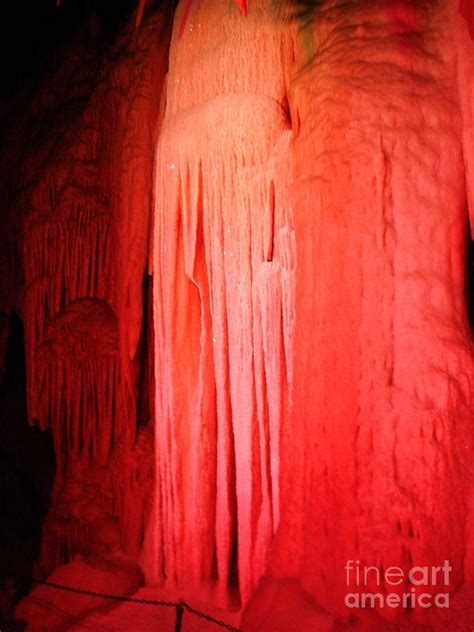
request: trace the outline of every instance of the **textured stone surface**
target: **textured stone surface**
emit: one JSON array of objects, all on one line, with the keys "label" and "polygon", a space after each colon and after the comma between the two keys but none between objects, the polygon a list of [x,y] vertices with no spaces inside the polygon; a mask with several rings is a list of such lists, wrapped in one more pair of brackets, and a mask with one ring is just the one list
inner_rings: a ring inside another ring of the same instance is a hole
[{"label": "textured stone surface", "polygon": [[[156,546],[151,573],[174,582],[198,582],[217,578],[224,588],[233,572],[232,555],[236,555],[241,597],[247,599],[269,560],[272,538],[279,521],[279,445],[291,366],[291,329],[293,298],[293,234],[284,185],[286,157],[290,133],[285,102],[285,80],[281,58],[283,30],[268,2],[254,3],[246,19],[228,2],[202,2],[194,5],[182,37],[175,31],[170,53],[166,112],[158,146],[154,250],[154,307],[157,395],[156,417],[157,483],[157,514],[152,538]],[[183,8],[181,4],[174,21],[179,25]]]},{"label": "textured stone surface", "polygon": [[316,11],[311,33],[295,47],[297,70],[289,90],[290,107],[300,122],[291,146],[294,179],[291,188],[297,247],[294,403],[291,416],[294,432],[282,451],[290,477],[283,483],[282,498],[291,498],[295,489],[305,490],[284,516],[276,568],[287,569],[288,564],[321,606],[335,613],[344,611],[345,563],[349,559],[380,568],[391,566],[439,565],[448,558],[453,566],[450,589],[456,589],[463,577],[471,543],[464,525],[469,512],[472,477],[472,345],[465,304],[466,185],[462,112],[457,80],[456,30],[451,3],[345,3],[333,1]]},{"label": "textured stone surface", "polygon": [[[146,342],[151,332],[151,322],[144,314],[148,293],[146,282],[152,205],[153,154],[159,125],[162,89],[168,61],[170,16],[165,12],[150,14],[138,29],[124,27],[114,40],[102,43],[93,35],[80,35],[65,50],[64,58],[57,60],[41,84],[20,97],[3,118],[4,149],[1,161],[10,180],[0,189],[7,220],[0,231],[9,248],[2,252],[0,310],[17,309],[24,321],[27,362],[28,414],[31,422],[43,428],[52,428],[55,446],[56,474],[51,510],[45,524],[41,564],[48,571],[77,552],[91,552],[93,532],[111,530],[111,549],[119,547],[138,558],[150,505],[149,492],[153,477],[153,433],[137,424],[152,423],[144,402],[153,386]],[[2,349],[6,321],[2,315],[1,328]]]}]

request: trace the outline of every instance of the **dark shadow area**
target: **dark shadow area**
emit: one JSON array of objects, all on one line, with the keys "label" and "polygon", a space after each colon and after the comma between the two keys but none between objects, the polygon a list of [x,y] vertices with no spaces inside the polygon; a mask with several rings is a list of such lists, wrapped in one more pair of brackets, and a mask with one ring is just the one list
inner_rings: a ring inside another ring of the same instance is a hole
[{"label": "dark shadow area", "polygon": [[467,233],[466,256],[466,304],[471,333],[474,335],[474,242],[472,239],[471,227],[468,219]]},{"label": "dark shadow area", "polygon": [[28,579],[34,572],[35,563],[39,554],[42,521],[48,509],[54,473],[54,453],[51,433],[29,426],[27,418],[25,356],[23,328],[22,320],[14,313],[10,318],[10,330],[7,347],[6,365],[3,382],[0,386],[0,533],[0,629],[17,629],[12,620],[14,603],[31,587]]},{"label": "dark shadow area", "polygon": [[[2,81],[0,85],[0,109],[2,100],[7,102],[18,89],[37,84],[56,63],[56,58],[62,59],[71,41],[76,39],[83,40],[93,21],[94,47],[98,48],[108,41],[112,41],[125,22],[132,20],[140,0],[23,0],[20,2],[8,2],[2,4],[2,18],[0,22],[0,67],[2,74]],[[159,6],[175,6],[178,0],[148,0],[146,7],[148,12]]]},{"label": "dark shadow area", "polygon": [[145,273],[143,281],[143,307],[141,336],[138,350],[140,361],[139,386],[139,395],[137,403],[137,420],[138,428],[147,426],[153,418],[154,412],[153,390],[154,378],[154,362],[153,317],[152,286],[151,277]]},{"label": "dark shadow area", "polygon": [[58,3],[54,0],[26,0],[22,2],[11,2],[5,3],[0,29],[1,33],[0,42],[3,62],[2,69],[2,82],[0,88],[0,99],[8,95],[17,88],[19,84],[29,83],[41,76],[51,63],[51,55],[62,51],[64,45],[76,35],[80,26],[94,14],[101,23],[101,37],[114,36],[121,22],[136,8],[135,0],[116,0],[112,3],[108,0],[62,0]]}]

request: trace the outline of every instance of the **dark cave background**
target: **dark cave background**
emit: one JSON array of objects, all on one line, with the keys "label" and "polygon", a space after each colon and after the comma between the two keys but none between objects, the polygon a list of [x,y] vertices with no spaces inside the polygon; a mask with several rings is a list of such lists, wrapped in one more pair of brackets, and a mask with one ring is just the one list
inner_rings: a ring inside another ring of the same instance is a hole
[{"label": "dark cave background", "polygon": [[[26,85],[35,84],[54,61],[55,56],[60,55],[65,44],[74,38],[82,35],[94,20],[94,36],[100,43],[114,37],[122,23],[129,18],[136,9],[138,4],[137,0],[63,0],[57,7],[56,0],[24,0],[26,1],[4,3],[0,25],[1,66],[2,80],[0,84],[0,100],[7,100],[17,90]],[[161,2],[156,0],[147,4],[148,11]]]},{"label": "dark cave background", "polygon": [[22,321],[16,313],[11,313],[5,368],[0,390],[0,512],[2,518],[0,522],[0,624],[11,622],[13,603],[30,589],[29,577],[34,574],[35,562],[39,553],[42,521],[48,510],[54,475],[55,463],[53,444],[51,431],[44,431],[28,425],[26,405],[26,380],[24,338]]}]

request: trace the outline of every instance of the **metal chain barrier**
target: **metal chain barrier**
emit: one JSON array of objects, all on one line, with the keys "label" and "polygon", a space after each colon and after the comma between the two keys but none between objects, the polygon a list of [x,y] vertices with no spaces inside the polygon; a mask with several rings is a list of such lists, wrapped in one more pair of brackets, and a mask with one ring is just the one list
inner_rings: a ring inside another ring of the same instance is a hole
[{"label": "metal chain barrier", "polygon": [[35,578],[30,578],[33,583],[59,590],[96,598],[139,604],[150,606],[167,607],[175,608],[176,614],[175,632],[181,632],[182,628],[183,614],[186,611],[217,626],[228,630],[231,632],[243,632],[242,630],[215,618],[194,608],[185,602],[180,600],[179,602],[139,598],[101,593],[59,584]]}]

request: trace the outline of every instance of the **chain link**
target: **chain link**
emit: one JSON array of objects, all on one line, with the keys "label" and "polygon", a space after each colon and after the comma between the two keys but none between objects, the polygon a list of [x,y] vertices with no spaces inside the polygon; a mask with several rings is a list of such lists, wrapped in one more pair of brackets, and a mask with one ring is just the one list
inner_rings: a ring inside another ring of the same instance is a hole
[{"label": "chain link", "polygon": [[195,609],[184,602],[181,603],[184,609],[198,617],[206,620],[211,623],[224,628],[232,632],[243,632],[240,629],[216,619],[210,615],[204,613]]},{"label": "chain link", "polygon": [[166,601],[140,598],[116,595],[91,591],[70,586],[66,586],[52,582],[35,578],[30,578],[33,583],[41,585],[55,589],[96,598],[146,605],[162,607],[171,607],[176,608],[180,606],[186,611],[215,625],[226,629],[232,632],[243,632],[242,630],[215,618],[194,608],[183,601]]}]

